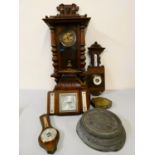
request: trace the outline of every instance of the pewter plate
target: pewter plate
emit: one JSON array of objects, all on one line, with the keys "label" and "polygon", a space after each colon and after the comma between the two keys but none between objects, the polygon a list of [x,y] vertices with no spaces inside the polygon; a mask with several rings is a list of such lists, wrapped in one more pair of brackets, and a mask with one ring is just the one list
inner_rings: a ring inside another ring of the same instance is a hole
[{"label": "pewter plate", "polygon": [[103,109],[96,108],[96,109],[91,110],[83,115],[79,122],[78,122],[76,130],[78,134],[82,141],[92,148],[96,149],[96,150],[108,152],[109,151],[116,151],[121,149],[125,143],[126,135],[125,131],[119,118],[113,113],[107,110]]}]

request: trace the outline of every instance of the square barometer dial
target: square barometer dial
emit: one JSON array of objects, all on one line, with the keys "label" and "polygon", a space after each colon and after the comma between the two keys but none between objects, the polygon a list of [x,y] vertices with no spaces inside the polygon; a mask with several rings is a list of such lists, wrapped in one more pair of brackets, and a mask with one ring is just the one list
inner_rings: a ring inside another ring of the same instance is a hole
[{"label": "square barometer dial", "polygon": [[60,112],[74,112],[78,111],[78,106],[77,108],[78,102],[77,93],[62,93],[60,94],[59,95],[59,99],[60,103],[59,101],[60,106],[59,104]]}]

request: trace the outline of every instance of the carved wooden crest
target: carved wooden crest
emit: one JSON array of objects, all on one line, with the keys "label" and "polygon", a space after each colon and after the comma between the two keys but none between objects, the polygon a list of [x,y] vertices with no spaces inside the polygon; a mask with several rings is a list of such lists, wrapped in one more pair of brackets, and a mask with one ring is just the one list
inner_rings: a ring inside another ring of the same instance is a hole
[{"label": "carved wooden crest", "polygon": [[79,7],[75,4],[68,5],[60,4],[57,8],[57,10],[61,13],[57,15],[64,16],[69,16],[78,15],[77,12],[79,9]]}]

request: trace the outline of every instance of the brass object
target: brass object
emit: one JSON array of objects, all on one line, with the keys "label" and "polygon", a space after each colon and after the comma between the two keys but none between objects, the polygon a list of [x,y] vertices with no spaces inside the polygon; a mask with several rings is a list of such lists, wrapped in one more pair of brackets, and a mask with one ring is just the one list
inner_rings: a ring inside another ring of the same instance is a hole
[{"label": "brass object", "polygon": [[93,98],[91,101],[92,105],[96,108],[101,108],[106,109],[111,107],[112,105],[112,101],[106,98],[100,97],[95,97],[97,98]]},{"label": "brass object", "polygon": [[88,51],[90,58],[90,64],[88,65],[87,72],[87,79],[86,81],[89,88],[91,94],[95,96],[99,96],[103,91],[104,93],[105,87],[105,70],[103,65],[101,65],[101,53],[106,49],[101,46],[101,45],[96,42],[95,43],[91,45],[88,49]]}]

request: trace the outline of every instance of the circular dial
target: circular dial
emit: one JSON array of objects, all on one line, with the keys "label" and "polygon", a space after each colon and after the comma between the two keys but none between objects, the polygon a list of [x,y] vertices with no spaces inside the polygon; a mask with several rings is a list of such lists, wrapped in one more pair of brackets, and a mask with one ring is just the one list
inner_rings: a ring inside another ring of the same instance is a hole
[{"label": "circular dial", "polygon": [[69,47],[74,45],[76,41],[76,36],[75,32],[71,30],[72,31],[68,31],[64,33],[61,35],[60,36],[60,42],[61,42],[63,46]]},{"label": "circular dial", "polygon": [[102,79],[100,75],[94,75],[93,80],[93,84],[98,86],[99,85],[102,83]]},{"label": "circular dial", "polygon": [[41,139],[43,143],[52,141],[53,140],[54,140],[57,134],[57,130],[53,128],[48,128],[44,130],[41,135]]}]

